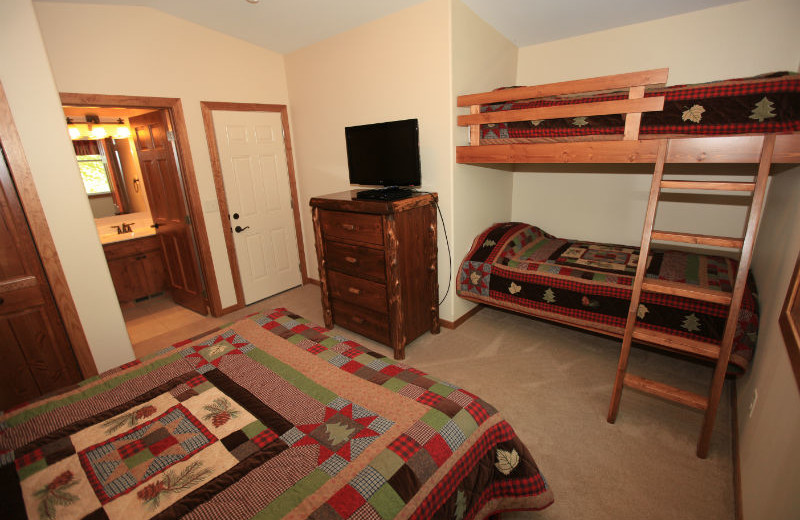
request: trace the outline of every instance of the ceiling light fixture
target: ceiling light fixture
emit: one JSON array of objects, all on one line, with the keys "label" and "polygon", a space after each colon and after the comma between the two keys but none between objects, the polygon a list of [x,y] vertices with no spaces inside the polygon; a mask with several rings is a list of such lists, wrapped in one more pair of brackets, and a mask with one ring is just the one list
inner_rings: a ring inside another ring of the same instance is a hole
[{"label": "ceiling light fixture", "polygon": [[247,0],[247,2],[252,4],[256,4],[260,2],[260,0]]}]

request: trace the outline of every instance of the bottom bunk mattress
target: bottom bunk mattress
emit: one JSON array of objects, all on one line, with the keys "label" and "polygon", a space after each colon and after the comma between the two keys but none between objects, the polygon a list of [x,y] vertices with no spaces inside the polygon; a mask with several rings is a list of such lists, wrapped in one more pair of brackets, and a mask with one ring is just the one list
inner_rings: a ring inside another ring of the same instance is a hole
[{"label": "bottom bunk mattress", "polygon": [[[458,276],[457,293],[465,299],[544,318],[607,334],[622,337],[639,253],[639,248],[557,238],[528,223],[496,223],[477,237],[461,265]],[[701,341],[719,344],[725,325],[727,306],[663,294],[643,293],[637,314],[640,327]],[[726,257],[693,254],[680,251],[654,249],[648,258],[647,277],[692,284],[731,293],[738,263]],[[758,313],[754,282],[750,276],[742,303],[729,366],[730,373],[744,373],[753,355],[758,327]]]},{"label": "bottom bunk mattress", "polygon": [[433,519],[440,518],[481,519],[503,510],[535,510],[547,507],[554,498],[525,445],[498,411],[472,393],[336,336],[283,309],[252,316],[200,338],[184,342],[85,381],[59,393],[0,414],[0,492],[3,498],[3,518],[90,518],[95,519],[192,518]]}]

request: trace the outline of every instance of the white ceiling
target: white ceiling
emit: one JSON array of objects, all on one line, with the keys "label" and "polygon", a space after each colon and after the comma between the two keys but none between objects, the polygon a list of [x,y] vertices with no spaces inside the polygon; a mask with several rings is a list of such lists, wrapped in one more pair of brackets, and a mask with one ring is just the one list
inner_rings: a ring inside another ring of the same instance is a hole
[{"label": "white ceiling", "polygon": [[[34,0],[38,1],[147,6],[239,38],[282,54],[294,51],[426,0],[261,0],[254,5],[246,0]],[[743,0],[462,0],[472,10],[518,46],[525,46],[670,16],[735,2]]]}]

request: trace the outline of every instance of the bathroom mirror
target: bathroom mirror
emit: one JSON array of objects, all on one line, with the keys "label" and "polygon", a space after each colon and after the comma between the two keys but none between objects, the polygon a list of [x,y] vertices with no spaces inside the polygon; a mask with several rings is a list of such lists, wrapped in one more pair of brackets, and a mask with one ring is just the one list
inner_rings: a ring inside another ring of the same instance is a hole
[{"label": "bathroom mirror", "polygon": [[130,213],[149,212],[148,204],[141,172],[128,125],[128,118],[148,112],[150,110],[100,107],[74,107],[64,106],[63,108],[80,172],[95,219]]}]

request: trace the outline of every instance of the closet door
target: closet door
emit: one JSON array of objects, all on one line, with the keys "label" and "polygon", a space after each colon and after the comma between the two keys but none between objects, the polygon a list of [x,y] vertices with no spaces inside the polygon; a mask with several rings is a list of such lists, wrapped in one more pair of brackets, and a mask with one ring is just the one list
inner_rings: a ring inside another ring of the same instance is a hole
[{"label": "closet door", "polygon": [[0,409],[5,409],[82,380],[81,374],[46,278],[12,179],[7,166],[4,154],[0,154]]}]

